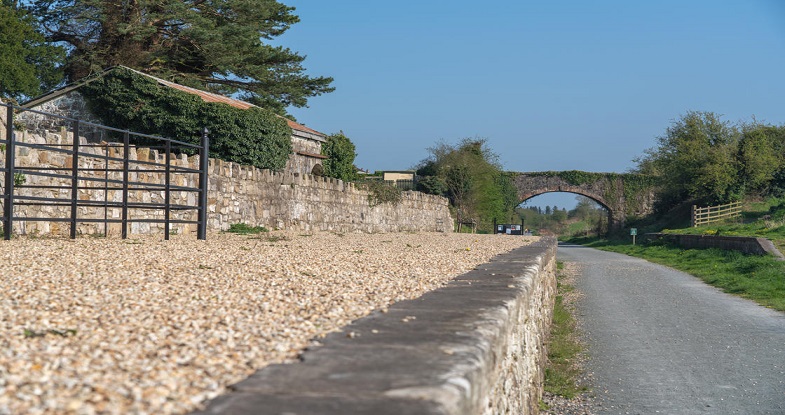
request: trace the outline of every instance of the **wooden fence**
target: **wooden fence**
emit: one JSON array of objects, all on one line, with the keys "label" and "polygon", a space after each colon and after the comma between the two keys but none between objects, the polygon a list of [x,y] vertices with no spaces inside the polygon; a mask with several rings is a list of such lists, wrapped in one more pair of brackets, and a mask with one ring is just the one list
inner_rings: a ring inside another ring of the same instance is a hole
[{"label": "wooden fence", "polygon": [[704,207],[698,207],[695,205],[692,206],[692,213],[691,222],[693,227],[694,227],[733,218],[741,216],[742,202],[731,202],[731,203],[723,205]]}]

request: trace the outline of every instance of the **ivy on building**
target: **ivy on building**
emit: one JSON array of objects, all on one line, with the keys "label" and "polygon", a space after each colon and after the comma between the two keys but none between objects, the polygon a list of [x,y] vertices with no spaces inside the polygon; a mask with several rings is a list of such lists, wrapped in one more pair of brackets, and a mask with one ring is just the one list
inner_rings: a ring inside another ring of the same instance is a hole
[{"label": "ivy on building", "polygon": [[354,161],[357,154],[355,146],[348,137],[347,138],[342,131],[328,136],[326,142],[322,145],[321,154],[328,157],[323,161],[324,173],[325,176],[339,179],[345,181],[352,181],[357,179],[357,170],[354,165]]},{"label": "ivy on building", "polygon": [[263,169],[282,170],[292,151],[291,137],[292,131],[284,119],[263,108],[238,109],[223,103],[209,103],[194,95],[161,85],[156,81],[123,68],[117,68],[82,86],[80,91],[87,101],[90,110],[106,124],[118,128],[148,134],[162,136],[196,144],[200,143],[201,131],[206,127],[209,131],[211,156],[225,160],[253,166]]}]

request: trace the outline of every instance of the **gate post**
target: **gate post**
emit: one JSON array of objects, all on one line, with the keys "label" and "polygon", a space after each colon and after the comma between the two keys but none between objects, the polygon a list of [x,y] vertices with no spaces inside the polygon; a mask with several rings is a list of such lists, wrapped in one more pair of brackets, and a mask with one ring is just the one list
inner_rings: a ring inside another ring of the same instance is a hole
[{"label": "gate post", "polygon": [[128,216],[129,181],[129,168],[130,134],[128,130],[124,131],[123,141],[124,153],[123,162],[122,207],[122,211],[121,222],[122,224],[121,235],[122,240],[127,238]]},{"label": "gate post", "polygon": [[14,200],[13,195],[14,191],[15,159],[15,148],[13,108],[10,104],[7,109],[6,144],[6,151],[5,164],[6,168],[5,183],[4,208],[4,219],[3,227],[5,240],[11,240],[13,221],[13,204]]},{"label": "gate post", "polygon": [[205,127],[202,132],[200,155],[199,189],[200,189],[199,197],[197,238],[200,240],[206,240],[207,216],[207,207],[208,199],[207,195],[208,189],[208,174],[209,152],[209,130]]},{"label": "gate post", "polygon": [[164,233],[167,242],[170,238],[170,221],[171,209],[170,204],[171,200],[170,198],[171,182],[170,178],[171,174],[171,141],[166,139],[165,146],[165,173],[164,186],[165,190],[164,197],[164,222],[165,226]]},{"label": "gate post", "polygon": [[78,210],[77,211],[78,195],[78,179],[79,159],[78,155],[79,151],[79,131],[80,125],[79,120],[74,120],[73,124],[72,163],[71,202],[70,233],[70,239],[76,239],[77,218]]}]

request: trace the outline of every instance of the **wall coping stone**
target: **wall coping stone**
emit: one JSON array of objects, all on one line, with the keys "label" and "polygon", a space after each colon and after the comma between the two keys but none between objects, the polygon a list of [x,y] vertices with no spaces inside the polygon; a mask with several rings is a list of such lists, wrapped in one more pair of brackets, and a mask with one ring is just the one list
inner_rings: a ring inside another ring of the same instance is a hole
[{"label": "wall coping stone", "polygon": [[717,235],[668,234],[664,233],[648,233],[644,235],[644,240],[650,241],[653,240],[665,240],[687,248],[715,248],[729,250],[736,250],[747,254],[764,255],[770,254],[780,261],[785,260],[785,256],[779,251],[769,239],[756,237],[727,236]]},{"label": "wall coping stone", "polygon": [[[329,333],[318,346],[305,350],[298,363],[270,365],[230,388],[231,392],[213,399],[204,411],[194,414],[278,414],[289,413],[301,415],[386,414],[481,414],[488,411],[490,395],[500,376],[499,372],[511,326],[524,324],[516,320],[514,310],[527,305],[537,293],[535,289],[543,273],[555,264],[556,240],[549,236],[534,243],[495,257],[490,262],[456,278],[443,287],[425,294],[419,298],[395,303],[385,312],[377,312],[355,321],[338,332]],[[541,382],[533,382],[537,385],[536,398],[541,396]],[[542,343],[545,339],[535,337],[532,341]],[[545,358],[536,360],[538,365],[544,364]],[[543,354],[545,348],[536,347]]]}]

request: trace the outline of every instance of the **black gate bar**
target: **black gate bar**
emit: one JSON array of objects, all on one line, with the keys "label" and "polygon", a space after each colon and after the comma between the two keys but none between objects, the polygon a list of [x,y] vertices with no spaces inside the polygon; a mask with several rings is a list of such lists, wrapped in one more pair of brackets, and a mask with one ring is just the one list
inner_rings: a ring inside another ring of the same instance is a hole
[{"label": "black gate bar", "polygon": [[[121,238],[127,238],[129,223],[158,223],[164,225],[164,237],[169,240],[171,224],[197,224],[197,239],[206,240],[209,148],[208,129],[202,129],[200,144],[191,143],[127,131],[8,104],[0,103],[7,111],[7,127],[4,141],[6,150],[5,165],[0,171],[5,173],[4,188],[1,196],[4,203],[3,216],[3,236],[7,241],[12,235],[14,221],[68,222],[70,226],[70,238],[76,238],[78,223],[103,223],[105,237],[110,223],[121,223]],[[14,127],[14,111],[31,113],[53,118],[59,123],[72,129],[73,142],[69,144],[45,144],[17,142]],[[17,166],[16,154],[17,146],[68,154],[73,164],[68,167]],[[29,214],[25,217],[14,216],[15,211],[22,206],[43,206],[70,206],[70,215],[66,217],[35,217]],[[144,140],[137,148],[163,149],[165,162],[136,160],[130,160],[132,137]],[[173,146],[184,149],[190,154],[199,152],[199,169],[171,165]],[[21,188],[38,189],[69,189],[70,199],[44,196],[26,196],[14,194]],[[129,202],[130,190],[151,192],[164,190],[164,202]],[[197,205],[172,204],[171,191],[178,191],[198,193]],[[15,185],[16,173],[33,176],[50,178],[49,184]],[[196,174],[199,179],[197,185],[173,185],[171,174]],[[142,174],[163,175],[163,184],[129,180],[131,172]],[[163,218],[154,216],[148,219],[132,218],[130,214],[133,209],[163,211]],[[79,200],[79,190],[104,190],[103,200]],[[103,218],[79,218],[80,207],[104,209]],[[173,210],[178,211],[190,210],[196,212],[197,220],[174,219],[170,216]],[[110,148],[120,149],[120,144],[105,143],[118,135],[122,136],[122,158],[109,155]],[[83,132],[94,140],[101,139],[101,144],[80,144],[80,137]],[[108,218],[109,207],[121,209],[121,217],[117,219]],[[109,200],[108,191],[122,191],[122,201]],[[89,159],[104,163],[102,168],[91,168]],[[102,147],[103,154],[93,154],[88,148]],[[122,162],[122,168],[109,168],[109,162]],[[50,180],[70,180],[70,184],[64,186]],[[118,180],[115,175],[109,176],[110,172],[122,172],[122,179]],[[162,147],[150,146],[151,142],[163,143]]]}]

